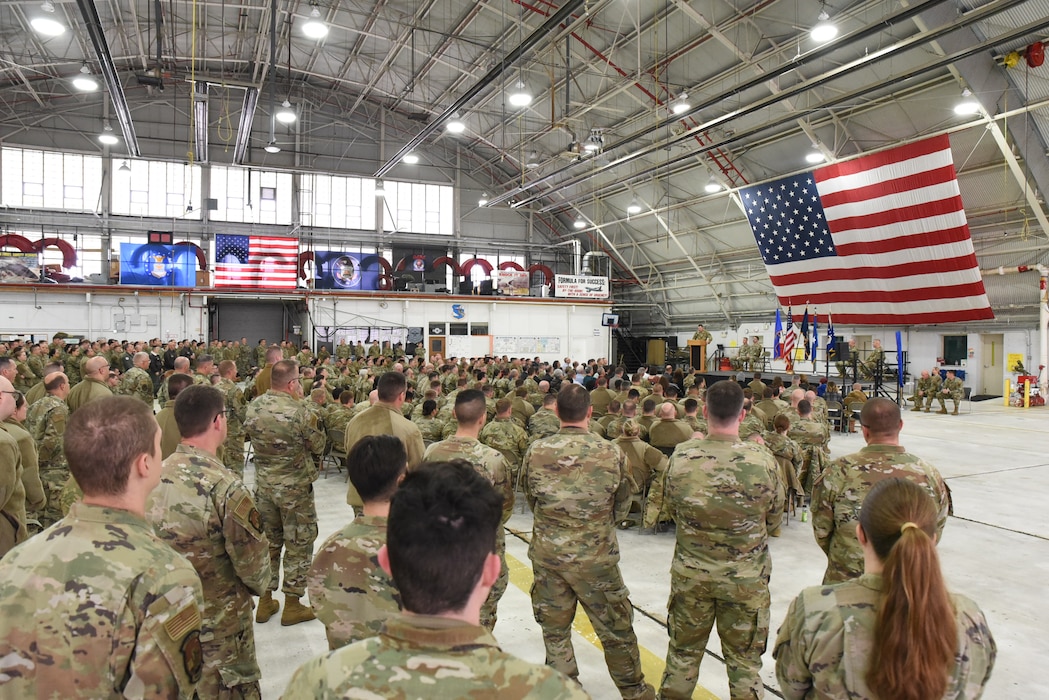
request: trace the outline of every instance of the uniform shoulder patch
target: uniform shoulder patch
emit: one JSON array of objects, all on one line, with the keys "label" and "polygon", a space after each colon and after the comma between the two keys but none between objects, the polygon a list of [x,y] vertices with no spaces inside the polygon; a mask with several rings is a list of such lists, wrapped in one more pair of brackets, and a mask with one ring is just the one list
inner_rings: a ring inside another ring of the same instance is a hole
[{"label": "uniform shoulder patch", "polygon": [[234,519],[247,528],[252,530],[256,533],[262,533],[262,528],[261,517],[252,499],[249,494],[244,493],[234,506],[232,512]]},{"label": "uniform shoulder patch", "polygon": [[203,653],[199,630],[193,630],[184,639],[181,646],[181,653],[185,671],[187,676],[192,683],[198,683],[202,677],[203,659]]},{"label": "uniform shoulder patch", "polygon": [[193,631],[199,632],[202,623],[200,612],[196,604],[194,603],[186,606],[164,623],[164,628],[169,637],[174,641],[182,639],[188,634]]}]

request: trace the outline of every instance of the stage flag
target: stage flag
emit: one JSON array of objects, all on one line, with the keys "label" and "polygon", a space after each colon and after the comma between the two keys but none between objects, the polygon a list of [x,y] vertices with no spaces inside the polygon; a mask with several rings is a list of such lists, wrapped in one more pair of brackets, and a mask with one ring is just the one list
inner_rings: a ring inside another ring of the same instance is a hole
[{"label": "stage flag", "polygon": [[295,289],[298,281],[298,242],[295,238],[267,236],[217,234],[216,238],[214,287],[244,287],[274,289]]},{"label": "stage flag", "polygon": [[810,344],[810,336],[809,313],[807,305],[804,311],[803,318],[800,330],[800,334],[802,339],[803,355],[803,359],[808,359]]},{"label": "stage flag", "polygon": [[810,358],[815,363],[816,359],[819,341],[818,320],[818,313],[815,308],[813,312],[812,337],[812,345],[809,360]]},{"label": "stage flag", "polygon": [[741,190],[742,202],[771,281],[781,302],[800,296],[819,305],[834,306],[845,324],[884,325],[943,323],[994,318],[975,256],[947,136],[943,135]]},{"label": "stage flag", "polygon": [[832,315],[829,315],[828,320],[827,352],[828,361],[836,359],[836,338],[833,323]]},{"label": "stage flag", "polygon": [[777,306],[775,320],[774,356],[774,359],[779,359],[782,354],[782,337],[783,329],[780,310]]},{"label": "stage flag", "polygon": [[896,343],[897,365],[897,382],[899,387],[902,387],[904,383],[904,374],[903,370],[904,366],[904,362],[902,344],[902,338],[901,331],[897,330],[895,334]]},{"label": "stage flag", "polygon": [[788,307],[786,326],[783,338],[783,356],[786,362],[786,372],[793,372],[794,352],[796,340],[796,335],[792,319],[792,309]]}]

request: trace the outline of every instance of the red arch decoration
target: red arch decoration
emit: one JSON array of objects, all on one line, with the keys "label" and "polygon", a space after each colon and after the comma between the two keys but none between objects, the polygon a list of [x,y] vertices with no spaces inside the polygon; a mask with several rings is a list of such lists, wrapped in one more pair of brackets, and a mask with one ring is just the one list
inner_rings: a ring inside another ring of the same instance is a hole
[{"label": "red arch decoration", "polygon": [[377,285],[379,290],[388,291],[393,289],[393,279],[391,275],[387,274],[384,274],[379,276]]},{"label": "red arch decoration", "polygon": [[506,261],[498,265],[498,270],[512,270],[523,271],[526,269],[518,263],[514,261]]},{"label": "red arch decoration", "polygon": [[197,244],[187,241],[173,243],[173,247],[184,246],[190,247],[193,251],[197,260],[199,269],[203,271],[209,270],[208,269],[207,257],[205,253]]},{"label": "red arch decoration", "polygon": [[62,252],[63,258],[62,267],[68,269],[76,266],[77,260],[77,253],[71,244],[64,240],[59,238],[44,238],[37,241],[33,244],[34,248],[37,252],[43,252],[45,248],[53,246],[57,248]]},{"label": "red arch decoration", "polygon": [[402,272],[406,270],[408,261],[408,256],[404,256],[399,260],[394,268],[395,272]]},{"label": "red arch decoration", "polygon": [[473,266],[480,266],[485,272],[486,276],[490,277],[493,270],[493,267],[487,260],[475,257],[464,262],[461,266],[461,274],[464,276],[470,276]]},{"label": "red arch decoration", "polygon": [[306,262],[315,262],[315,255],[313,251],[306,251],[298,254],[298,272],[300,279],[306,279],[306,275],[305,266]]},{"label": "red arch decoration", "polygon": [[434,270],[442,265],[448,265],[455,276],[462,276],[462,271],[458,263],[453,259],[447,256],[443,256],[434,260],[433,265]]},{"label": "red arch decoration", "polygon": [[532,274],[536,272],[542,272],[544,275],[544,283],[552,285],[554,281],[554,275],[552,270],[547,266],[543,264],[533,264],[528,268],[528,272]]},{"label": "red arch decoration", "polygon": [[22,236],[14,234],[7,234],[0,236],[0,248],[5,247],[12,247],[22,252],[28,253],[36,250],[35,244],[28,239]]}]

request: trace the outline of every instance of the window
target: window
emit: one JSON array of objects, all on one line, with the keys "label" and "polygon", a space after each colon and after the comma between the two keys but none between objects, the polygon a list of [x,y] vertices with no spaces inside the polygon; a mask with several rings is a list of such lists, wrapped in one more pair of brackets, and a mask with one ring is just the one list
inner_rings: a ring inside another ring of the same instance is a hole
[{"label": "window", "polygon": [[457,336],[464,336],[468,335],[468,323],[448,323],[448,335]]},{"label": "window", "polygon": [[138,160],[129,160],[130,173],[114,168],[111,212],[116,215],[123,215],[166,218],[201,219],[201,166],[178,163]]},{"label": "window", "polygon": [[268,172],[236,167],[211,166],[211,194],[217,201],[217,209],[212,212],[210,218],[217,221],[287,225],[292,222],[293,176],[289,173]]},{"label": "window", "polygon": [[78,211],[93,211],[99,199],[102,180],[102,157],[4,147],[0,152],[0,204],[12,207],[24,207]]},{"label": "window", "polygon": [[374,231],[376,206],[374,193],[375,181],[370,179],[315,174],[301,175],[300,205],[304,224],[322,227]]},{"label": "window", "polygon": [[454,220],[453,187],[449,186],[417,183],[384,182],[385,197],[381,201],[384,230],[389,231],[445,235],[452,235],[454,231]]},{"label": "window", "polygon": [[967,351],[968,339],[967,335],[947,336],[943,336],[943,357],[945,365],[958,365],[967,358]]},{"label": "window", "polygon": [[470,335],[475,336],[488,336],[488,323],[470,323]]}]

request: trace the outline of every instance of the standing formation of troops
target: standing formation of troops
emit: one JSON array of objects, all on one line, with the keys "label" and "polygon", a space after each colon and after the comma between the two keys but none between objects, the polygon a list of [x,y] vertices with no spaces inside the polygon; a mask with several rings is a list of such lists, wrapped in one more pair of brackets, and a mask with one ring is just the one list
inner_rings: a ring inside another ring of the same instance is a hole
[{"label": "standing formation of troops", "polygon": [[[400,696],[465,697],[477,692],[549,698],[583,698],[570,631],[579,606],[594,625],[612,679],[623,698],[691,698],[710,632],[717,625],[733,698],[762,698],[761,661],[770,630],[770,542],[796,507],[811,507],[815,538],[828,557],[822,597],[798,596],[776,642],[777,672],[787,697],[872,697],[865,689],[893,687],[875,672],[856,681],[850,669],[866,668],[870,658],[827,652],[815,669],[797,650],[827,630],[812,624],[862,600],[894,600],[888,587],[893,578],[912,551],[943,535],[951,495],[938,471],[900,446],[900,408],[888,399],[864,399],[860,422],[866,448],[831,462],[826,403],[800,381],[790,387],[719,380],[708,388],[699,373],[628,374],[601,359],[584,363],[486,357],[463,360],[406,356],[400,344],[339,342],[332,351],[261,342],[163,343],[69,342],[8,347],[0,364],[0,612],[0,694],[22,697],[261,697],[252,626],[279,613],[283,626],[320,618],[332,653],[302,666],[289,683],[286,698],[337,698],[353,692]],[[617,528],[634,524],[649,536],[673,524],[675,541],[667,625],[670,641],[662,679],[645,678],[620,562]],[[532,611],[542,630],[546,665],[528,664],[502,652],[491,635],[508,578],[503,531],[519,493],[532,511]],[[980,610],[962,599],[957,638],[965,653],[943,674],[954,686],[981,689],[994,665],[995,645]],[[314,481],[334,453],[349,477],[347,500],[357,516],[313,551],[318,535]],[[884,530],[864,501],[885,491],[882,501],[912,499],[916,514]],[[924,372],[914,403],[955,398],[962,388],[951,372],[941,387]],[[877,620],[838,632],[869,648]],[[247,441],[256,473],[254,493],[242,483]],[[763,357],[758,349],[746,369],[761,369]],[[919,495],[893,488],[898,481],[916,487]]]}]

